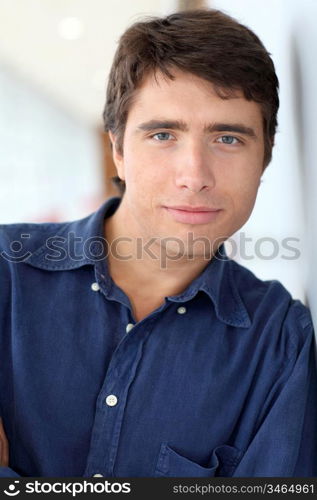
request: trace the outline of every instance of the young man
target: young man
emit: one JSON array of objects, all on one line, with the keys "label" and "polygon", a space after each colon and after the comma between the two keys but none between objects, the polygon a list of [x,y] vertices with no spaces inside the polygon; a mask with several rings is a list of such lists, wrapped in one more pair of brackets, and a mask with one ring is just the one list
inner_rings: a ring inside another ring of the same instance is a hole
[{"label": "young man", "polygon": [[276,281],[264,282],[225,256],[223,242],[246,222],[253,208],[262,173],[270,161],[277,121],[278,82],[271,59],[256,35],[233,19],[213,9],[180,13],[135,24],[122,35],[110,75],[104,118],[113,146],[114,160],[125,191],[122,198],[109,199],[95,214],[73,223],[5,226],[1,229],[0,406],[4,430],[8,437],[10,470],[4,453],[2,474],[30,476],[206,476],[317,476],[317,397],[313,326],[309,311]]}]

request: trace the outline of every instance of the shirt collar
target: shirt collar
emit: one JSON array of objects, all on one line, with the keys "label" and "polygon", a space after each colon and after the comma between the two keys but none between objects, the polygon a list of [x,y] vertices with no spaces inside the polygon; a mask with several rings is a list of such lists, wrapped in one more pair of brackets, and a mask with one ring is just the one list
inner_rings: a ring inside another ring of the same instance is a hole
[{"label": "shirt collar", "polygon": [[57,229],[55,234],[50,233],[49,235],[41,245],[25,262],[35,267],[52,271],[69,270],[76,269],[84,265],[93,265],[104,260],[107,250],[104,235],[104,219],[112,215],[118,207],[121,199],[117,197],[109,199],[95,212],[83,219],[56,225]]},{"label": "shirt collar", "polygon": [[[104,235],[104,219],[114,213],[120,202],[120,198],[115,197],[108,200],[94,213],[83,219],[59,225],[56,235],[50,235],[42,245],[27,259],[26,263],[38,268],[53,271],[69,270],[76,269],[84,265],[97,265],[100,271],[100,264],[104,261],[107,244]],[[181,294],[169,297],[168,300],[176,302],[185,302],[190,300],[200,291],[205,292],[213,302],[218,319],[232,326],[250,328],[251,320],[243,303],[233,277],[232,261],[226,255],[223,243],[215,255],[204,270]],[[97,272],[104,278],[109,286],[111,282],[110,277]],[[104,273],[107,274],[107,266],[104,266]]]},{"label": "shirt collar", "polygon": [[212,301],[214,305],[216,314],[219,319],[229,325],[239,327],[243,327],[247,328],[251,326],[251,322],[250,317],[245,307],[233,277],[233,262],[226,254],[224,244],[222,244],[212,259],[202,273],[189,285],[185,291],[168,299],[177,302],[184,302],[193,298],[198,292],[202,291],[206,293]]}]

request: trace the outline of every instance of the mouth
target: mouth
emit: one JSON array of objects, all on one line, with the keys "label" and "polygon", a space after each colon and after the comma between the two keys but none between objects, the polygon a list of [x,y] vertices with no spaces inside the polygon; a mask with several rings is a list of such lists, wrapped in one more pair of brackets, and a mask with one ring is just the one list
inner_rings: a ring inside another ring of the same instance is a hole
[{"label": "mouth", "polygon": [[205,224],[215,220],[218,216],[222,209],[211,208],[204,206],[164,206],[163,208],[178,222],[190,224]]}]

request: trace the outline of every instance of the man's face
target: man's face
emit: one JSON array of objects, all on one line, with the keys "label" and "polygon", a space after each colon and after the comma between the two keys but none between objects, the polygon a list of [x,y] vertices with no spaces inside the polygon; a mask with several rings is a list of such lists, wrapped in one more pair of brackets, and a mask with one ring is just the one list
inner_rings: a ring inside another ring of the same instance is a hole
[{"label": "man's face", "polygon": [[[120,178],[126,181],[126,190],[121,205],[129,233],[144,238],[158,237],[166,242],[165,238],[178,238],[169,244],[170,251],[177,252],[180,247],[188,255],[201,256],[205,246],[198,242],[194,245],[189,243],[189,232],[194,239],[204,238],[217,243],[216,247],[241,227],[248,219],[253,208],[263,168],[264,148],[262,117],[260,105],[243,97],[242,93],[237,93],[235,98],[223,99],[218,96],[209,82],[188,73],[175,71],[175,80],[166,79],[160,74],[146,78],[138,91],[129,111],[123,142],[123,155],[114,150],[114,157]],[[181,241],[183,245],[177,245],[177,240]]]}]

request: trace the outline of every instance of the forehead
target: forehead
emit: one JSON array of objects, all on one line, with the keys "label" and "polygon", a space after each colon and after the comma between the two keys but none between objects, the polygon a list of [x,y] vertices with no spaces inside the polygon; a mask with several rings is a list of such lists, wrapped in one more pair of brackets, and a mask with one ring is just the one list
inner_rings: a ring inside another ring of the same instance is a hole
[{"label": "forehead", "polygon": [[241,90],[216,89],[215,85],[204,79],[190,73],[174,70],[172,74],[175,79],[171,79],[159,72],[148,74],[136,91],[129,109],[128,120],[149,119],[157,115],[164,115],[164,118],[183,119],[195,122],[204,121],[210,121],[220,118],[228,120],[244,120],[259,128],[258,133],[262,128],[262,110],[260,104],[245,98]]}]

